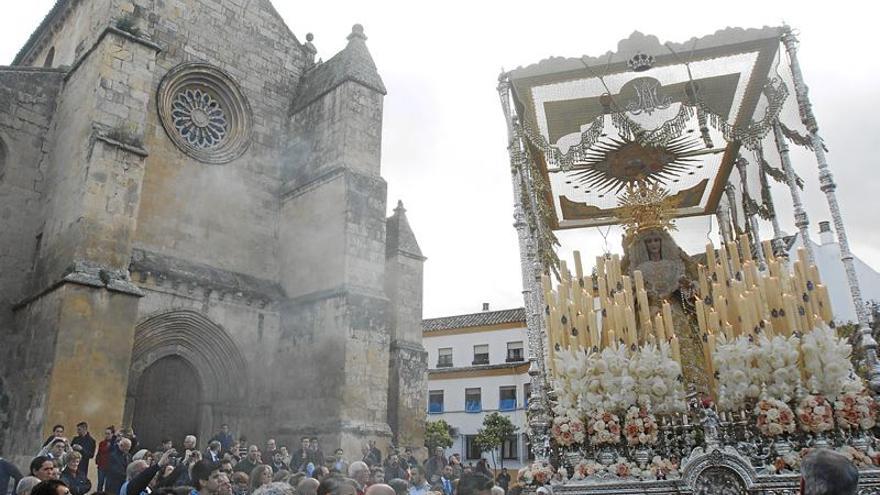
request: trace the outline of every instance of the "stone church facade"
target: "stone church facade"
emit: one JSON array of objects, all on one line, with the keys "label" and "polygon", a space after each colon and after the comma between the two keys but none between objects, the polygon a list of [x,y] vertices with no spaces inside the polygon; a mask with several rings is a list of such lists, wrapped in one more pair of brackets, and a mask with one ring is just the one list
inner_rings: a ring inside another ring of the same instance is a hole
[{"label": "stone church facade", "polygon": [[0,323],[0,450],[6,457],[32,456],[53,425],[88,421],[96,433],[109,424],[132,426],[148,448],[167,435],[179,443],[187,432],[206,438],[224,422],[254,443],[273,437],[293,446],[301,434],[318,435],[326,452],[339,445],[355,457],[366,440],[421,448],[425,410],[426,355],[421,342],[422,255],[400,203],[388,219],[386,185],[379,172],[384,86],[367,48],[363,28],[355,24],[346,48],[325,62],[316,62],[314,45],[297,39],[267,0],[59,0],[9,67],[0,67]]}]

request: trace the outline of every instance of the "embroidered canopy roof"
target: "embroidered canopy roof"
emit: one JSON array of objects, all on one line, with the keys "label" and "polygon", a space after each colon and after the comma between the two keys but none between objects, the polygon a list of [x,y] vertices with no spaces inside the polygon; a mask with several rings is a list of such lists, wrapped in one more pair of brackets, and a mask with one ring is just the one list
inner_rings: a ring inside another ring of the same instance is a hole
[{"label": "embroidered canopy roof", "polygon": [[714,213],[741,147],[753,149],[771,129],[770,121],[777,116],[790,90],[777,73],[781,28],[748,29],[726,29],[709,36],[677,44],[661,44],[657,38],[636,32],[618,44],[618,51],[594,58],[553,58],[509,72],[516,110],[521,120],[531,156],[549,184],[547,200],[554,228],[570,228],[617,223],[618,198],[630,182],[639,180],[659,184],[669,192],[676,217]]}]

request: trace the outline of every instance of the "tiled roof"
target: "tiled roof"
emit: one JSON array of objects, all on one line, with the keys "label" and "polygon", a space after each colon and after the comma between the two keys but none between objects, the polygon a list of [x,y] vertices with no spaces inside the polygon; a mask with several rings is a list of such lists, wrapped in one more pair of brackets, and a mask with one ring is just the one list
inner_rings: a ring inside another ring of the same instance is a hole
[{"label": "tiled roof", "polygon": [[525,323],[526,318],[524,308],[509,309],[494,311],[486,311],[477,313],[461,315],[428,319],[422,320],[422,329],[426,332],[441,330],[474,327],[517,322],[521,322]]}]

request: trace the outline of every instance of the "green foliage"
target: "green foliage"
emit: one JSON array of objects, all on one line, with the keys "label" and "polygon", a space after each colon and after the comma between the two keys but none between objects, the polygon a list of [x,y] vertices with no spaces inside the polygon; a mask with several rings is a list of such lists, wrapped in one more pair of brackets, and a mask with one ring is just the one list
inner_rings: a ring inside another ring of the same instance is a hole
[{"label": "green foliage", "polygon": [[[505,439],[517,433],[517,427],[513,425],[509,418],[497,412],[493,412],[485,417],[483,421],[483,427],[477,432],[477,436],[474,440],[476,445],[483,452],[490,452],[492,456],[493,466],[495,466],[495,451],[502,447]],[[501,466],[503,469],[503,455],[501,461]]]},{"label": "green foliage", "polygon": [[450,432],[451,428],[445,420],[440,419],[436,421],[426,421],[425,445],[431,453],[437,447],[450,448],[453,444],[453,440]]}]

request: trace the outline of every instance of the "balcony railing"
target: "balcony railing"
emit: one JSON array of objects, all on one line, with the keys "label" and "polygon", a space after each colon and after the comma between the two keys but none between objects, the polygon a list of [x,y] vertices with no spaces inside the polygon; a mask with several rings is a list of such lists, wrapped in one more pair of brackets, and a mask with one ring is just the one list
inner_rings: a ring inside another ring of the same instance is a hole
[{"label": "balcony railing", "polygon": [[452,357],[450,356],[443,356],[438,359],[437,366],[437,368],[451,367],[453,366]]},{"label": "balcony railing", "polygon": [[472,365],[485,365],[489,364],[489,355],[487,354],[475,354],[474,357],[474,361],[473,359]]}]

